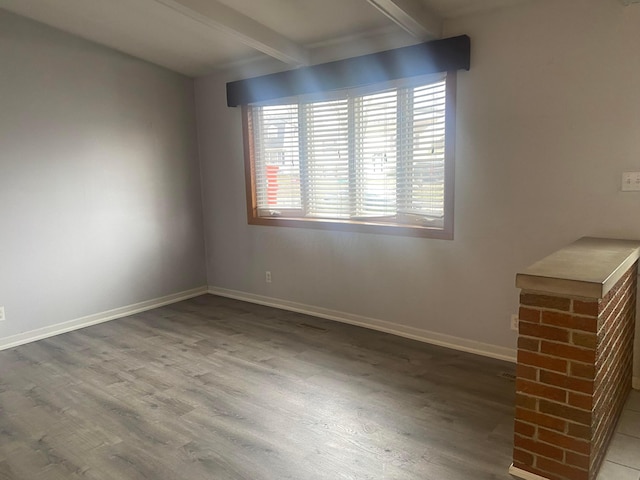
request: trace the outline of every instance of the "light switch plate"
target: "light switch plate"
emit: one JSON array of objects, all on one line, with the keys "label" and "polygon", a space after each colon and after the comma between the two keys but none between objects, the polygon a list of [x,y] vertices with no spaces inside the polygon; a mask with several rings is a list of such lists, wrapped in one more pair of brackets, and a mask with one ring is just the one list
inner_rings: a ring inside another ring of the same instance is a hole
[{"label": "light switch plate", "polygon": [[0,321],[4,321],[5,319],[5,311],[4,306],[0,306]]},{"label": "light switch plate", "polygon": [[621,186],[622,191],[640,191],[640,172],[624,172],[622,175],[622,188]]}]

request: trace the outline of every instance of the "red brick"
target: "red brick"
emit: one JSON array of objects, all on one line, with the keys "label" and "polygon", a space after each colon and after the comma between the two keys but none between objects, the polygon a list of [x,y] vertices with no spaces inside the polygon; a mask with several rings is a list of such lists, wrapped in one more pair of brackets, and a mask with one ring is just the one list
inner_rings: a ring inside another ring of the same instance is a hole
[{"label": "red brick", "polygon": [[570,466],[550,459],[538,458],[537,461],[537,466],[542,470],[547,472],[554,473],[559,476],[555,478],[564,478],[574,480],[589,480],[589,471]]},{"label": "red brick", "polygon": [[518,341],[518,349],[526,350],[535,352],[539,351],[540,341],[536,339],[519,336]]},{"label": "red brick", "polygon": [[558,417],[577,423],[585,425],[591,425],[592,420],[592,416],[591,412],[587,412],[570,406],[559,404],[540,399],[539,402],[539,411],[542,413]]},{"label": "red brick", "polygon": [[520,462],[514,460],[513,465],[514,467],[519,469],[530,473],[542,475],[542,474],[546,472],[542,472],[536,469],[532,466],[528,464],[524,464]]},{"label": "red brick", "polygon": [[569,392],[568,400],[568,404],[575,407],[587,410],[591,410],[593,407],[593,397],[590,395],[583,395],[572,392]]},{"label": "red brick", "polygon": [[593,393],[594,389],[593,381],[584,379],[580,379],[546,371],[540,371],[540,382],[545,384],[552,385],[566,389],[586,393]]},{"label": "red brick", "polygon": [[520,296],[520,303],[523,305],[553,309],[558,310],[569,311],[570,309],[571,299],[553,296],[532,294],[523,292]]},{"label": "red brick", "polygon": [[579,454],[568,450],[565,454],[565,463],[582,469],[588,469],[590,466],[590,456],[586,455]]},{"label": "red brick", "polygon": [[547,354],[568,359],[580,361],[586,363],[595,363],[595,350],[576,347],[569,345],[559,344],[543,341],[541,343],[541,353]]},{"label": "red brick", "polygon": [[533,464],[534,460],[534,456],[530,453],[520,449],[514,448],[513,454],[513,458],[515,462],[521,462],[522,464],[529,465]]},{"label": "red brick", "polygon": [[586,439],[590,439],[592,435],[592,431],[590,426],[581,425],[572,423],[568,424],[567,434],[574,437],[579,438]]},{"label": "red brick", "polygon": [[567,425],[566,421],[560,418],[555,418],[546,414],[524,409],[516,406],[516,419],[522,420],[526,422],[538,425],[562,432],[564,432]]},{"label": "red brick", "polygon": [[560,448],[533,440],[516,434],[514,437],[514,447],[517,448],[550,458],[562,461],[564,456],[564,451]]},{"label": "red brick", "polygon": [[570,375],[577,377],[589,379],[595,379],[595,366],[593,365],[572,362],[570,364]]},{"label": "red brick", "polygon": [[592,349],[595,349],[597,345],[597,338],[596,334],[592,333],[572,332],[571,338],[572,344]]},{"label": "red brick", "polygon": [[516,393],[516,407],[520,407],[524,409],[533,410],[537,410],[537,399],[529,396],[518,393]]},{"label": "red brick", "polygon": [[523,436],[530,437],[534,437],[536,430],[536,426],[522,422],[516,420],[514,426],[514,431],[519,434]]},{"label": "red brick", "polygon": [[542,311],[541,323],[544,324],[590,332],[597,332],[597,320],[592,318],[574,316],[570,314],[547,311]]},{"label": "red brick", "polygon": [[554,474],[544,471],[530,465],[525,465],[523,466],[518,463],[514,463],[514,466],[520,468],[520,469],[539,476],[542,478],[552,480],[567,480],[566,478],[554,475]]},{"label": "red brick", "polygon": [[533,367],[521,364],[516,365],[516,378],[522,378],[537,381],[538,379],[538,369]]},{"label": "red brick", "polygon": [[569,332],[565,329],[549,326],[539,325],[521,321],[519,325],[519,334],[525,336],[533,337],[562,342],[568,342],[569,338]]},{"label": "red brick", "polygon": [[585,301],[573,300],[573,312],[579,314],[583,315],[587,315],[597,317],[599,312],[599,303],[596,301]]},{"label": "red brick", "polygon": [[516,388],[517,392],[561,402],[566,402],[567,396],[567,392],[563,389],[542,385],[539,383],[522,379],[518,379],[516,383]]},{"label": "red brick", "polygon": [[546,369],[564,373],[567,371],[568,362],[563,359],[526,351],[517,351],[517,362],[522,364]]},{"label": "red brick", "polygon": [[519,320],[535,323],[539,323],[541,314],[540,315],[540,310],[520,306],[519,311]]},{"label": "red brick", "polygon": [[[522,324],[518,358],[525,361],[518,367],[516,422],[516,449],[518,453],[514,450],[514,465],[552,480],[588,480],[590,469],[597,470],[620,412],[629,385],[631,374],[633,323],[637,283],[635,264],[601,301],[588,299],[570,300],[569,310],[564,308],[568,299],[562,297],[554,298],[522,291],[520,317]],[[547,362],[559,361],[562,369],[556,370],[539,364],[545,357]],[[542,446],[555,447],[564,454],[560,459],[557,450],[541,451]],[[561,402],[561,393],[566,394],[566,403]],[[552,338],[534,338],[545,334]],[[526,443],[518,447],[517,441]]]},{"label": "red brick", "polygon": [[584,440],[577,439],[555,432],[541,428],[538,431],[538,439],[543,442],[582,454],[590,454],[590,443]]}]

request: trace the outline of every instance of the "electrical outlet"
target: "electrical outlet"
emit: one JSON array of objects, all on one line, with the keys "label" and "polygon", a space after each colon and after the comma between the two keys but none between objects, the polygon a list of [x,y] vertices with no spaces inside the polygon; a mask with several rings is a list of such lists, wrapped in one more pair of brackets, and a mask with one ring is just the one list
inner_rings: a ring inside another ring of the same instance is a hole
[{"label": "electrical outlet", "polygon": [[266,271],[265,274],[265,279],[266,283],[270,283],[272,282],[272,278],[271,273],[270,271]]},{"label": "electrical outlet", "polygon": [[0,321],[4,321],[5,319],[5,311],[4,306],[0,306]]},{"label": "electrical outlet", "polygon": [[622,176],[622,182],[621,191],[640,191],[640,172],[624,172]]},{"label": "electrical outlet", "polygon": [[511,330],[518,331],[518,328],[519,318],[517,314],[512,314],[511,317],[511,322],[510,324]]}]

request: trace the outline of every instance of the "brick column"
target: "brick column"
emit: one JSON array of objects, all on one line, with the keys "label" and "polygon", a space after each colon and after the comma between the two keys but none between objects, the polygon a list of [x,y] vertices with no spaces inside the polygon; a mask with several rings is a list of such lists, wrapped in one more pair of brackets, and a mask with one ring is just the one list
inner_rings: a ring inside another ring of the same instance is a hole
[{"label": "brick column", "polygon": [[549,295],[523,290],[520,297],[517,377],[513,467],[551,480],[590,480],[595,479],[624,403],[631,387],[637,275],[636,262],[603,298],[582,298],[559,295]]}]

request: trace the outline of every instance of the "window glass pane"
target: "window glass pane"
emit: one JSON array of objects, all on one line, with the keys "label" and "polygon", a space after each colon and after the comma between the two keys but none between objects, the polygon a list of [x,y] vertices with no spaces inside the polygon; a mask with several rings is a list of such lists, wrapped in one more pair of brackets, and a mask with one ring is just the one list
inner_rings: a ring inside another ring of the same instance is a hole
[{"label": "window glass pane", "polygon": [[254,141],[255,149],[256,179],[259,208],[269,210],[302,208],[300,181],[300,167],[298,113],[298,105],[279,105],[254,108],[254,129],[259,133]]},{"label": "window glass pane", "polygon": [[344,218],[350,217],[349,182],[348,100],[341,101],[319,102],[303,106],[303,117],[305,138],[308,199],[307,214],[311,216],[321,217]]},{"label": "window glass pane", "polygon": [[397,139],[397,90],[360,97],[355,103],[355,136],[356,216],[372,216],[393,215],[396,211],[396,167]]},{"label": "window glass pane", "polygon": [[444,171],[445,149],[445,96],[446,92],[445,81],[434,84],[415,88],[411,91],[410,116],[410,121],[403,130],[402,139],[408,157],[405,164],[400,181],[402,185],[399,212],[436,217],[444,217]]}]

